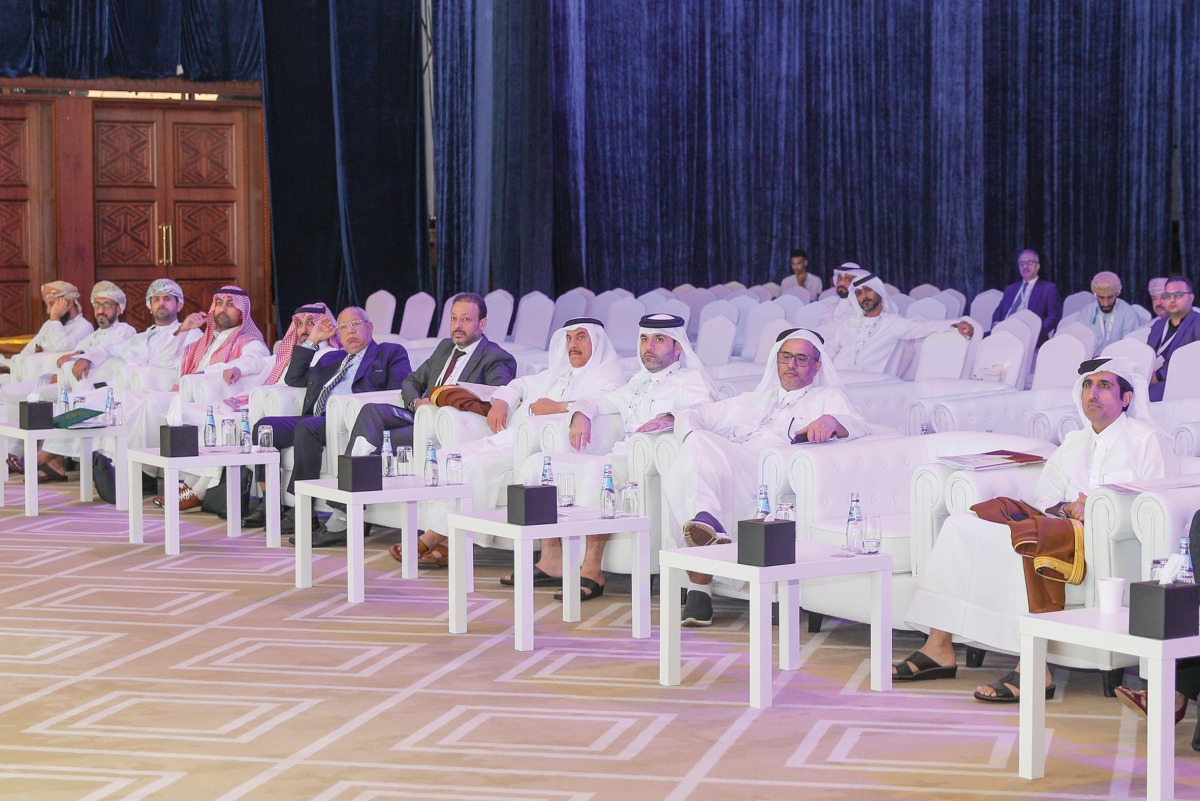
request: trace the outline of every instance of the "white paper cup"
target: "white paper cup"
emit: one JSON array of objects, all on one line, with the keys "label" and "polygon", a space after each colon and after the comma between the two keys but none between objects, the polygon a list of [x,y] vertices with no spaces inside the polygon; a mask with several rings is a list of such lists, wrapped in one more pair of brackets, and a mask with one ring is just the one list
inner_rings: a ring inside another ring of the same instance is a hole
[{"label": "white paper cup", "polygon": [[1112,614],[1118,612],[1122,608],[1125,588],[1125,579],[1115,577],[1102,577],[1097,579],[1097,586],[1099,598],[1099,606],[1101,614]]}]

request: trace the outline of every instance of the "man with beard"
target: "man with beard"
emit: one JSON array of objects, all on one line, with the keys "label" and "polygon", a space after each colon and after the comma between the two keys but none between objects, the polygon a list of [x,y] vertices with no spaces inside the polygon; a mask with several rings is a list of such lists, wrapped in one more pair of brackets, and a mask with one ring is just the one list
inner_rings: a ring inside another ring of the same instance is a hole
[{"label": "man with beard", "polygon": [[[538,374],[517,379],[494,391],[487,419],[493,435],[472,442],[458,443],[447,449],[463,456],[464,482],[474,487],[473,508],[478,510],[497,507],[508,485],[513,484],[513,429],[516,422],[530,415],[561,414],[573,409],[573,401],[614,390],[624,382],[617,354],[606,334],[602,322],[593,318],[576,318],[566,322],[551,339],[548,369]],[[418,564],[424,567],[445,567],[448,563],[448,553],[444,545],[447,514],[458,502],[425,502],[420,505],[421,526],[424,530],[418,544]],[[398,562],[403,557],[398,543],[389,550]],[[479,544],[486,545],[486,540],[476,539]]]},{"label": "man with beard", "polygon": [[[624,386],[614,392],[598,394],[578,400],[571,406],[570,441],[573,452],[534,455],[527,459],[518,478],[534,484],[540,475],[544,456],[550,455],[557,472],[575,474],[576,499],[581,505],[599,506],[604,463],[611,464],[614,485],[619,488],[628,477],[628,437],[637,432],[663,431],[673,426],[673,414],[698,403],[714,400],[716,396],[702,365],[689,344],[683,318],[666,314],[650,314],[641,318],[639,333],[640,369]],[[604,587],[602,560],[608,536],[592,536],[587,538],[583,563],[580,569],[581,599],[585,601],[602,596]],[[603,455],[581,453],[591,441],[592,420],[604,413],[616,413],[622,417],[624,435],[609,454]],[[544,539],[534,578],[545,583],[561,578],[563,571],[561,542],[556,539]]]},{"label": "man with beard", "polygon": [[1140,319],[1132,307],[1119,297],[1122,286],[1120,279],[1114,272],[1105,271],[1096,274],[1091,283],[1091,289],[1095,297],[1094,301],[1087,304],[1080,312],[1079,320],[1089,327],[1095,335],[1096,345],[1092,355],[1097,357],[1107,345],[1124,338],[1140,326]]},{"label": "man with beard", "polygon": [[790,253],[790,274],[781,282],[781,287],[785,289],[791,286],[798,286],[807,290],[811,301],[816,301],[822,290],[822,280],[809,270],[809,261],[807,251],[802,249],[793,249]]},{"label": "man with beard", "polygon": [[1027,249],[1018,254],[1018,269],[1021,280],[1007,286],[993,316],[993,325],[1021,310],[1028,309],[1042,320],[1037,345],[1044,343],[1057,325],[1061,316],[1062,303],[1056,284],[1044,279],[1039,279],[1040,258],[1036,251]]},{"label": "man with beard", "polygon": [[[93,326],[82,314],[82,308],[79,301],[80,293],[76,286],[65,281],[54,281],[41,285],[41,293],[45,306],[47,319],[33,338],[28,342],[17,356],[23,356],[40,353],[67,352],[73,350],[78,342],[92,332]],[[37,377],[35,375],[23,375],[14,361],[0,355],[0,375],[14,372],[19,380]]]},{"label": "man with beard", "polygon": [[1149,394],[1152,401],[1162,400],[1170,359],[1177,349],[1200,339],[1200,314],[1193,309],[1194,293],[1192,282],[1183,275],[1168,277],[1162,297],[1166,304],[1167,316],[1155,320],[1151,326],[1147,342],[1156,351],[1156,359],[1150,381]]},{"label": "man with beard", "polygon": [[1148,284],[1148,291],[1151,301],[1151,308],[1153,315],[1153,319],[1161,319],[1167,316],[1166,302],[1163,297],[1167,280],[1165,277],[1157,277],[1151,279]]},{"label": "man with beard", "polygon": [[[759,385],[754,390],[729,399],[700,404],[675,414],[674,436],[681,441],[680,451],[662,479],[662,492],[668,511],[669,527],[679,545],[700,546],[732,542],[736,521],[753,517],[756,510],[759,459],[767,448],[785,445],[801,434],[805,442],[822,443],[834,438],[847,439],[870,434],[870,427],[846,396],[834,365],[824,358],[824,344],[819,334],[803,328],[781,332],[772,350]],[[711,594],[712,575],[689,572],[690,583],[683,613],[683,626],[709,626],[713,618]]]},{"label": "man with beard", "polygon": [[832,283],[834,294],[821,301],[813,300],[822,303],[826,308],[819,321],[819,325],[824,327],[855,316],[854,301],[852,294],[853,281],[870,273],[854,262],[846,262],[833,271]]},{"label": "man with beard", "polygon": [[825,349],[839,370],[852,370],[872,372],[883,372],[898,342],[907,339],[919,339],[951,326],[969,340],[975,331],[973,325],[965,318],[952,322],[941,320],[924,321],[906,318],[898,314],[886,294],[882,280],[873,274],[868,274],[853,281],[853,307],[856,315],[833,324],[826,338]]}]

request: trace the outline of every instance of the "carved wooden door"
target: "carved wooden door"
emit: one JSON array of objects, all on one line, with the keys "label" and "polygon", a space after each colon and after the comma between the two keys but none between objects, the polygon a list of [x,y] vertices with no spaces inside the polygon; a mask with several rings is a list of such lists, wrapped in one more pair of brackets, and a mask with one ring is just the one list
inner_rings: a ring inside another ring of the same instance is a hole
[{"label": "carved wooden door", "polygon": [[[229,283],[252,290],[250,186],[246,111],[235,109],[178,109],[96,104],[94,118],[95,277],[118,282],[129,298],[125,319],[140,330],[151,322],[143,300],[148,285],[158,277],[171,277],[182,286],[187,297],[185,311],[206,310],[214,290]],[[262,321],[267,309],[255,308],[254,316]]]},{"label": "carved wooden door", "polygon": [[40,225],[40,221],[53,218],[53,203],[51,156],[49,145],[53,123],[49,105],[41,102],[8,102],[0,105],[0,337],[20,335],[36,330],[44,318],[38,286],[53,275],[53,228]]}]

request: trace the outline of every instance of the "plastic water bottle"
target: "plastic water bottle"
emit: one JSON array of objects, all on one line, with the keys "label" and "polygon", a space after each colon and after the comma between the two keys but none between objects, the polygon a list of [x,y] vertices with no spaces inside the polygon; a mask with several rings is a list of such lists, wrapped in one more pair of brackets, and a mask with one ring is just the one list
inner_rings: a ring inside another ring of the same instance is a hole
[{"label": "plastic water bottle", "polygon": [[67,386],[64,383],[61,387],[59,399],[59,406],[58,413],[61,414],[70,410],[71,406],[70,398]]},{"label": "plastic water bottle", "polygon": [[543,457],[543,465],[540,483],[543,486],[554,486],[554,476],[552,467],[551,456],[547,455]]},{"label": "plastic water bottle", "polygon": [[393,462],[393,454],[390,431],[384,429],[381,447],[381,457],[382,473],[383,477],[395,476],[395,472]]},{"label": "plastic water bottle", "polygon": [[240,453],[250,453],[252,449],[252,435],[248,417],[248,411],[244,410],[241,414],[240,443]]},{"label": "plastic water bottle", "polygon": [[850,503],[846,527],[844,549],[851,554],[861,554],[863,550],[863,517],[860,502],[860,496],[858,492],[850,492]]},{"label": "plastic water bottle", "polygon": [[767,485],[760,484],[758,490],[756,516],[757,520],[764,520],[770,515],[770,505]]},{"label": "plastic water bottle", "polygon": [[424,478],[424,485],[431,488],[439,485],[439,474],[436,447],[434,438],[430,437],[427,441],[426,460]]},{"label": "plastic water bottle", "polygon": [[115,415],[114,408],[115,404],[114,391],[112,387],[107,388],[104,414],[105,420],[105,425],[110,426],[115,425]]},{"label": "plastic water bottle", "polygon": [[206,420],[203,433],[204,443],[205,447],[215,447],[217,443],[217,429],[213,410],[213,406],[209,405],[206,410]]},{"label": "plastic water bottle", "polygon": [[1194,583],[1194,573],[1192,560],[1190,552],[1190,538],[1189,533],[1180,538],[1179,552],[1184,558],[1185,563],[1176,578],[1175,583],[1186,584],[1190,584]]},{"label": "plastic water bottle", "polygon": [[612,467],[610,463],[604,464],[603,482],[601,492],[601,519],[614,519],[616,516],[616,494],[612,474]]}]

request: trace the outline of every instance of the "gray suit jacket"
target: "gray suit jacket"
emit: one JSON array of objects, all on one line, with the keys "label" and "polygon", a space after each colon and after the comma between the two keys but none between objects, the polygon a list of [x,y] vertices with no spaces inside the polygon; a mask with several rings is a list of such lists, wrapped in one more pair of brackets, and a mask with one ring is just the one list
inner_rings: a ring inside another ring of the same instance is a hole
[{"label": "gray suit jacket", "polygon": [[[463,382],[499,386],[507,384],[515,377],[516,365],[514,357],[499,345],[482,336],[478,345],[461,372],[459,380]],[[405,407],[410,408],[415,400],[428,397],[438,381],[455,346],[451,339],[443,339],[431,356],[405,379],[402,386],[402,396]]]}]

